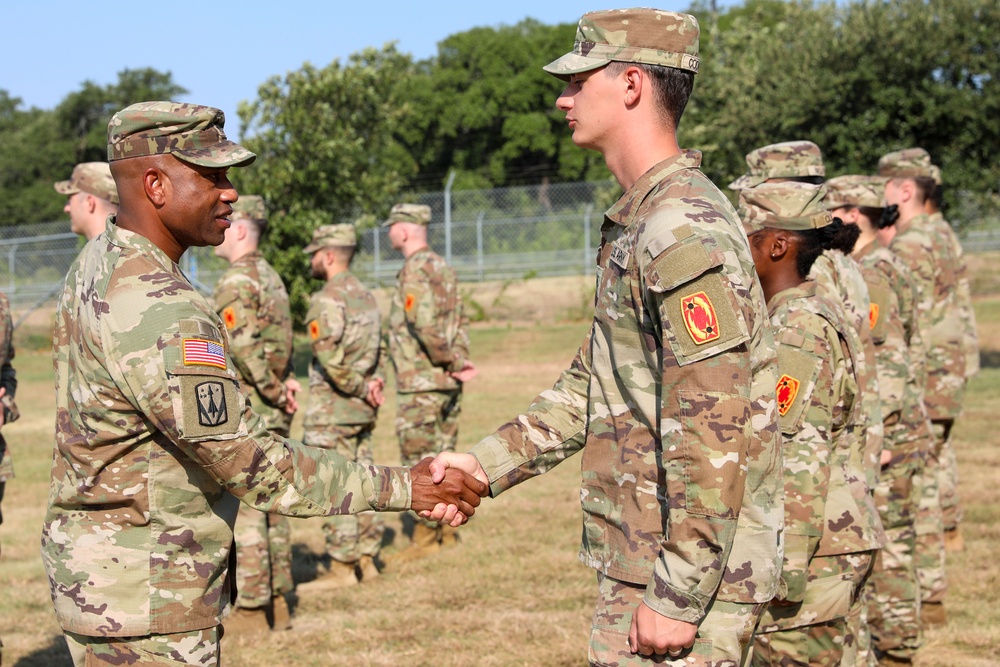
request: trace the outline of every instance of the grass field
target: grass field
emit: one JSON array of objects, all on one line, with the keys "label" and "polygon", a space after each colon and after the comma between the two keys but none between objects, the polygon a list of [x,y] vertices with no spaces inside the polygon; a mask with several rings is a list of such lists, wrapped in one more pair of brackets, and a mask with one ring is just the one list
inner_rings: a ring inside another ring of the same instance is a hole
[{"label": "grass field", "polygon": [[[223,646],[226,667],[286,665],[584,666],[591,609],[596,589],[594,573],[576,561],[580,527],[578,458],[574,458],[543,478],[529,482],[495,500],[486,501],[471,523],[461,529],[463,544],[431,558],[391,568],[370,583],[324,596],[297,600],[293,630],[260,637],[256,643]],[[983,667],[1000,664],[1000,442],[992,419],[1000,406],[1000,293],[995,276],[999,256],[972,258],[984,369],[968,389],[965,415],[956,428],[967,547],[949,558],[949,626],[928,633],[918,666]],[[4,665],[20,667],[58,667],[70,664],[53,613],[39,554],[39,534],[46,501],[53,432],[52,370],[47,352],[20,352],[15,360],[19,381],[18,402],[23,418],[3,431],[14,452],[17,477],[8,482],[0,538],[0,635],[4,642]],[[525,407],[538,391],[548,387],[572,357],[586,330],[587,322],[562,320],[578,310],[586,288],[578,281],[548,283],[545,299],[533,293],[533,285],[520,284],[475,293],[489,316],[518,311],[517,303],[530,298],[536,323],[488,320],[473,329],[473,354],[482,374],[467,386],[459,438],[465,449]],[[323,541],[317,520],[293,521],[297,580],[311,577],[312,552],[319,552]],[[374,442],[378,462],[393,463],[399,461],[393,431],[392,397],[379,416]],[[394,541],[386,554],[403,544],[397,515],[387,515]]]}]

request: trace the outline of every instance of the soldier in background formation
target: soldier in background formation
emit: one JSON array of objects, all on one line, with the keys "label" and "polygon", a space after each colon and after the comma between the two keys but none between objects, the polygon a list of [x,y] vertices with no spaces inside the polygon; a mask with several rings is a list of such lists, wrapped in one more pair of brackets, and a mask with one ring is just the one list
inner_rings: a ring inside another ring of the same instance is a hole
[{"label": "soldier in background formation", "polygon": [[89,243],[70,268],[56,314],[53,348],[56,383],[56,435],[48,507],[42,531],[42,553],[56,614],[77,667],[130,664],[219,664],[220,621],[228,612],[233,591],[229,563],[238,500],[264,511],[300,516],[317,516],[373,510],[423,510],[432,518],[459,524],[474,512],[486,485],[460,473],[435,485],[428,460],[410,469],[364,466],[271,433],[247,401],[229,353],[225,325],[176,264],[190,246],[220,245],[238,195],[228,177],[228,168],[249,165],[256,156],[225,137],[223,112],[207,106],[146,101],[117,112],[109,122],[108,151],[121,205],[97,243]]},{"label": "soldier in background formation", "polygon": [[[232,204],[233,210],[224,241],[216,247],[215,254],[230,263],[214,289],[214,308],[227,330],[229,355],[239,376],[242,391],[270,432],[288,438],[292,417],[297,407],[294,395],[300,388],[292,373],[293,334],[288,295],[281,278],[259,252],[259,244],[268,224],[264,202],[260,196],[247,195]],[[225,621],[227,635],[257,636],[272,626],[278,630],[290,627],[290,614],[285,595],[292,590],[290,523],[285,516],[263,513],[241,502],[235,526],[237,598],[234,611]]]},{"label": "soldier in background formation", "polygon": [[119,201],[116,186],[108,164],[103,162],[78,163],[74,168],[69,180],[54,183],[55,191],[68,197],[64,210],[70,217],[71,231],[90,240],[104,231],[108,217],[116,213]]},{"label": "soldier in background formation", "polygon": [[[427,227],[431,221],[431,211],[427,205],[401,203],[393,206],[386,222],[390,242],[405,258],[392,299],[384,337],[384,347],[395,371],[397,395],[396,428],[403,465],[411,465],[425,456],[455,450],[463,384],[474,377],[478,371],[469,357],[468,321],[465,316],[454,270],[427,245]],[[395,558],[405,560],[427,556],[457,542],[458,534],[451,526],[442,526],[412,514],[413,522],[412,543]]]},{"label": "soldier in background formation", "polygon": [[[381,384],[375,380],[380,355],[381,317],[374,295],[349,271],[357,243],[354,224],[339,224],[319,227],[303,251],[311,256],[312,277],[326,281],[321,290],[312,295],[306,319],[312,354],[309,375],[309,397],[305,417],[303,443],[332,450],[349,460],[368,466],[374,464],[370,440],[382,399]],[[323,524],[329,566],[327,572],[297,588],[300,596],[358,583],[359,579],[368,580],[380,574],[376,561],[380,551],[384,528],[381,518],[372,511],[360,514],[329,517]]]},{"label": "soldier in background formation", "polygon": [[[14,476],[12,456],[2,431],[4,426],[18,419],[19,413],[15,401],[17,385],[16,373],[11,363],[14,357],[12,317],[8,297],[0,292],[0,526],[3,522],[2,505],[6,481]],[[2,663],[2,639],[0,639],[0,663]]]}]

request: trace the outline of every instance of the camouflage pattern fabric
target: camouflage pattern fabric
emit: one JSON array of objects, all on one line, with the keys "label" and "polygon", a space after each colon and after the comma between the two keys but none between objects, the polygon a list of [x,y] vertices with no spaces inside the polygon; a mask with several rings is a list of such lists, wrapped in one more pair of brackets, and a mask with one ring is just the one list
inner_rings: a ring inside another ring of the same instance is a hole
[{"label": "camouflage pattern fabric", "polygon": [[768,602],[777,590],[780,568],[779,537],[783,521],[781,466],[774,389],[777,379],[775,349],[747,240],[730,203],[699,170],[700,154],[692,151],[667,159],[651,168],[605,213],[598,263],[594,323],[569,369],[525,411],[472,449],[488,475],[493,495],[547,471],[582,448],[583,562],[610,578],[644,587],[643,602],[664,616],[697,624],[706,633],[710,605],[718,601],[750,605]]},{"label": "camouflage pattern fabric", "polygon": [[[3,424],[6,425],[18,419],[19,413],[15,400],[17,385],[16,372],[11,363],[15,355],[13,344],[13,326],[9,301],[6,295],[0,293],[0,386],[5,390],[5,394],[0,400],[0,407],[3,411]],[[11,453],[1,432],[0,435],[0,486],[9,478],[14,478],[14,473]],[[0,500],[2,500],[2,488],[0,488]],[[2,523],[2,513],[0,513],[0,523]]]},{"label": "camouflage pattern fabric", "polygon": [[235,577],[237,592],[236,607],[259,608],[270,604],[274,597],[291,591],[294,587],[291,570],[292,557],[291,550],[290,520],[286,517],[260,512],[247,505],[240,503],[233,533],[236,547],[236,561]]},{"label": "camouflage pattern fabric", "polygon": [[461,390],[455,390],[448,392],[423,392],[399,395],[397,407],[396,430],[401,448],[401,463],[408,466],[408,461],[418,462],[426,456],[445,451],[454,451],[457,443],[458,427],[458,419],[461,412]]},{"label": "camouflage pattern fabric", "polygon": [[141,665],[145,667],[179,667],[183,665],[202,667],[216,666],[220,664],[220,635],[218,627],[187,632],[163,634],[150,637],[122,638],[101,638],[66,632],[66,639],[75,667],[93,667],[99,665]]},{"label": "camouflage pattern fabric", "polygon": [[755,187],[772,179],[818,176],[825,176],[825,169],[820,148],[812,141],[788,141],[769,145],[753,150],[745,156],[748,172],[728,185],[728,189],[739,190]]},{"label": "camouflage pattern fabric", "polygon": [[664,655],[649,657],[631,653],[628,643],[631,620],[635,610],[643,600],[646,586],[619,581],[598,573],[599,596],[594,611],[589,648],[589,665],[604,667],[640,667],[656,665],[671,665],[677,667],[688,667],[692,665],[743,665],[749,656],[753,631],[763,611],[764,604],[742,604],[715,600],[709,606],[692,648],[675,658]]},{"label": "camouflage pattern fabric", "polygon": [[69,180],[56,182],[53,188],[59,193],[68,196],[81,192],[85,192],[117,205],[119,201],[116,184],[111,174],[109,164],[105,162],[88,162],[78,164],[74,167]]},{"label": "camouflage pattern fabric", "polygon": [[430,207],[426,205],[407,203],[398,203],[393,206],[388,217],[382,224],[383,227],[388,227],[398,222],[403,222],[425,226],[429,225],[432,216]]},{"label": "camouflage pattern fabric", "polygon": [[385,334],[385,344],[395,371],[398,393],[406,393],[460,389],[460,384],[447,373],[460,370],[469,356],[468,320],[464,317],[462,301],[454,271],[441,257],[428,248],[422,248],[407,258],[399,274],[397,288],[393,294]]},{"label": "camouflage pattern fabric", "polygon": [[359,465],[340,456],[272,435],[247,403],[226,348],[224,324],[166,254],[142,236],[118,227],[112,217],[105,232],[86,246],[69,271],[57,311],[53,343],[56,384],[56,436],[48,508],[43,525],[42,552],[57,618],[65,631],[91,636],[138,637],[210,628],[222,621],[231,597],[229,562],[238,499],[260,510],[295,516],[315,516],[410,507],[410,477],[406,469]]}]

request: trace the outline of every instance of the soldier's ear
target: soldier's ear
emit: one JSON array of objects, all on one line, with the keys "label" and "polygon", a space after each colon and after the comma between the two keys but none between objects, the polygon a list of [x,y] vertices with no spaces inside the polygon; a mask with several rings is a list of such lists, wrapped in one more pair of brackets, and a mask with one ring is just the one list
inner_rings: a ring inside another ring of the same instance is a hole
[{"label": "soldier's ear", "polygon": [[143,173],[143,185],[146,196],[155,206],[162,206],[166,203],[167,183],[168,179],[167,175],[159,169],[154,167],[149,167]]}]

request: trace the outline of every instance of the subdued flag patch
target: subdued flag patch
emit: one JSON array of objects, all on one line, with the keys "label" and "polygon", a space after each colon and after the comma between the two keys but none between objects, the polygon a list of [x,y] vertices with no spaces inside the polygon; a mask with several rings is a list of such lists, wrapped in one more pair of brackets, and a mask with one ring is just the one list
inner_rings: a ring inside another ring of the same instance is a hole
[{"label": "subdued flag patch", "polygon": [[191,339],[185,338],[182,342],[182,350],[183,362],[185,366],[194,365],[211,366],[223,369],[227,368],[224,348],[220,343],[203,339]]},{"label": "subdued flag patch", "polygon": [[692,339],[696,345],[701,345],[719,338],[721,334],[715,309],[709,297],[703,290],[682,298],[681,307],[685,325]]},{"label": "subdued flag patch", "polygon": [[784,373],[779,379],[776,386],[777,401],[779,414],[783,416],[788,412],[794,402],[800,386],[800,382],[796,379]]}]

